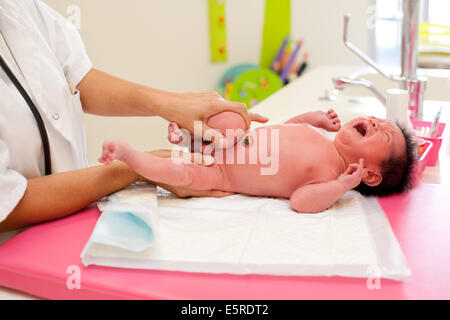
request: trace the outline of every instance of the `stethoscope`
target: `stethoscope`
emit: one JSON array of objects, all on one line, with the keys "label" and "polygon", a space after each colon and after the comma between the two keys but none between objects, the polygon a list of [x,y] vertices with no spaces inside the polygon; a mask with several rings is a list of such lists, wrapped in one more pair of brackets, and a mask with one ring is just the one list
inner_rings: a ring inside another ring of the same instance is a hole
[{"label": "stethoscope", "polygon": [[36,121],[40,134],[44,151],[45,167],[45,175],[49,175],[52,173],[51,166],[51,161],[49,141],[46,129],[42,118],[37,108],[21,84],[6,63],[0,53],[0,65],[3,70],[20,93],[26,102],[30,109]]}]

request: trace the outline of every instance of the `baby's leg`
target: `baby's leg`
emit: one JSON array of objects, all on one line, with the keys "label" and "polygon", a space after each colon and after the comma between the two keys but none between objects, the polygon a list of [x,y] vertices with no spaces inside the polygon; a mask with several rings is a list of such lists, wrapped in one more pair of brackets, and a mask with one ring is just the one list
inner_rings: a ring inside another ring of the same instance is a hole
[{"label": "baby's leg", "polygon": [[148,153],[138,151],[125,142],[119,141],[106,141],[103,146],[103,155],[99,158],[99,162],[109,165],[115,159],[125,162],[132,169],[145,178],[149,180],[175,186],[179,186],[194,190],[221,190],[223,174],[220,168],[216,165],[206,167],[190,163],[184,163],[180,161],[176,162],[169,158],[161,158]]}]

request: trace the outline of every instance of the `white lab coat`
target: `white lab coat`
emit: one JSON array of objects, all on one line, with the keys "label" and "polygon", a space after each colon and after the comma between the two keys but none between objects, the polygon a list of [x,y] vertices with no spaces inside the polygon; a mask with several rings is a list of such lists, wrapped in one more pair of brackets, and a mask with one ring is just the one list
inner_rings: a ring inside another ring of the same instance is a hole
[{"label": "white lab coat", "polygon": [[[79,93],[74,95],[70,89],[70,84],[77,85],[92,67],[78,32],[71,23],[39,0],[0,0],[0,29],[15,59],[7,62],[11,69],[22,71],[14,73],[24,87],[39,110],[45,124],[49,138],[53,173],[63,172],[86,167],[85,127]],[[15,207],[22,197],[27,186],[27,179],[44,175],[44,155],[39,131],[32,113],[22,97],[0,67],[0,222],[4,220]],[[5,60],[9,58],[5,52],[0,52]]]}]

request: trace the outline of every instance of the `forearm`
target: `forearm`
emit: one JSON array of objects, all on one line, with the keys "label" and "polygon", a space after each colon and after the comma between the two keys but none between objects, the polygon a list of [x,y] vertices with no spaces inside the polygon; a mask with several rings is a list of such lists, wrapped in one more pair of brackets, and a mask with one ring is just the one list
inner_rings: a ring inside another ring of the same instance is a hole
[{"label": "forearm", "polygon": [[4,222],[0,223],[0,232],[12,230],[22,227],[67,216],[82,209],[92,203],[113,192],[117,191],[134,182],[138,179],[138,175],[121,162],[116,162],[110,166],[98,166],[85,169],[36,178],[28,180],[28,185],[24,195],[14,210]]},{"label": "forearm", "polygon": [[208,130],[207,122],[212,117],[223,112],[228,111],[240,114],[244,119],[248,130],[251,121],[265,122],[269,120],[256,114],[248,114],[245,104],[236,102],[225,101],[217,92],[197,93],[177,93],[160,90],[133,83],[111,76],[93,68],[77,86],[80,91],[82,105],[85,113],[104,116],[159,116],[171,122],[177,123],[182,128],[188,130],[191,134],[195,133],[194,125],[197,120],[203,122],[202,133]]},{"label": "forearm", "polygon": [[[174,104],[176,99],[178,98],[178,94],[151,88],[114,77],[98,70],[92,69],[80,83],[77,88],[80,90],[81,100],[83,106],[84,112],[95,115],[106,116],[148,116],[161,115],[163,111],[167,112],[167,105]],[[173,99],[174,103],[170,103]]]},{"label": "forearm", "polygon": [[316,126],[316,119],[313,117],[314,113],[315,112],[308,112],[294,117],[285,122],[285,124],[294,124],[307,123],[311,125]]},{"label": "forearm", "polygon": [[321,212],[327,209],[345,194],[346,190],[342,184],[336,180],[335,180],[324,183],[312,184],[301,187],[292,194],[290,199],[292,208],[298,212],[307,213],[316,213]]}]

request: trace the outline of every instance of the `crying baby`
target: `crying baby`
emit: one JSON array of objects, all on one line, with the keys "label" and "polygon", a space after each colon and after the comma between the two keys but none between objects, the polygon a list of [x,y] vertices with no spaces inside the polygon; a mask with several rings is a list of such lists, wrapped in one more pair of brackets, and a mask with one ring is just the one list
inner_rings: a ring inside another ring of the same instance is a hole
[{"label": "crying baby", "polygon": [[[317,213],[327,209],[349,190],[354,189],[365,195],[373,195],[382,196],[406,192],[411,188],[413,181],[413,170],[416,159],[416,146],[414,138],[410,132],[388,121],[372,117],[363,117],[354,119],[342,126],[336,113],[331,108],[328,112],[316,111],[299,115],[282,124],[266,126],[247,132],[244,120],[237,113],[225,112],[213,117],[208,121],[208,125],[223,133],[228,141],[228,148],[218,149],[212,144],[202,150],[215,157],[215,163],[207,167],[160,157],[136,150],[123,141],[108,141],[104,143],[100,162],[109,164],[115,159],[121,160],[142,176],[152,181],[194,190],[216,190],[260,196],[290,198],[292,208],[298,212],[307,213]],[[169,142],[180,143],[182,136],[177,124],[169,124]],[[333,141],[321,129],[331,132],[338,132]]]}]

